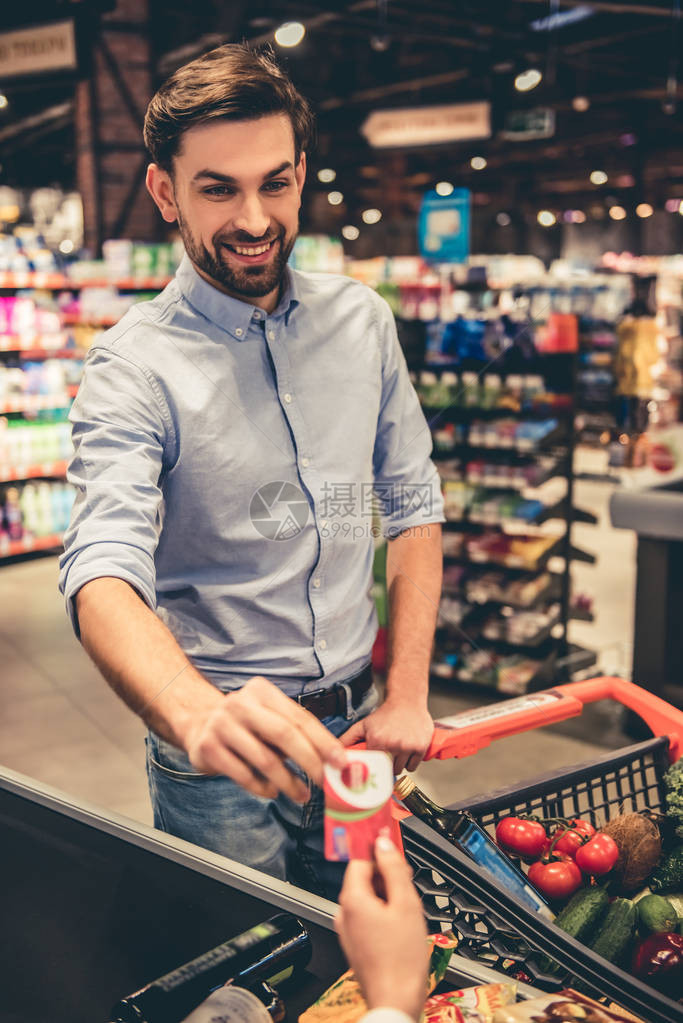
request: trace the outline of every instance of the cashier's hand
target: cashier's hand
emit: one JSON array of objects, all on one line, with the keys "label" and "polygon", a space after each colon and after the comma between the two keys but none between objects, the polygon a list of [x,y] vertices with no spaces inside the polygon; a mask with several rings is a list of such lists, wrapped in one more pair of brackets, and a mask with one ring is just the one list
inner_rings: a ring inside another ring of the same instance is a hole
[{"label": "cashier's hand", "polygon": [[313,715],[283,693],[265,678],[256,676],[238,691],[226,694],[221,700],[202,711],[189,727],[185,736],[185,748],[191,762],[201,773],[226,775],[255,795],[273,799],[281,792],[301,804],[310,798],[308,786],[288,769],[284,761],[291,758],[316,784],[323,786],[323,766],[327,763],[340,769],[346,765],[347,755],[341,743]]},{"label": "cashier's hand", "polygon": [[384,1007],[402,1010],[415,1020],[419,1020],[427,994],[429,952],[426,927],[421,902],[412,882],[412,874],[406,862],[389,839],[380,837],[375,844],[375,864],[355,859],[348,864],[339,900],[340,907],[334,923],[341,945],[359,983],[369,1009]]},{"label": "cashier's hand", "polygon": [[394,702],[389,696],[379,708],[353,725],[341,737],[343,744],[347,747],[364,741],[368,749],[379,749],[387,752],[394,757],[393,771],[396,776],[405,770],[414,771],[423,759],[433,737],[434,723],[426,707],[404,700]]}]

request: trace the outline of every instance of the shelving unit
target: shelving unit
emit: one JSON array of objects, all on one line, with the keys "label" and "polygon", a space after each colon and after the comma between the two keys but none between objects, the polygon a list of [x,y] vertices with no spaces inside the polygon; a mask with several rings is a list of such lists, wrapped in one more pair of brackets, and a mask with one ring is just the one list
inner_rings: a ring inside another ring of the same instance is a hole
[{"label": "shelving unit", "polygon": [[[39,430],[33,431],[30,426],[49,422],[57,429],[63,423],[77,391],[80,374],[78,363],[86,354],[88,340],[78,328],[104,329],[117,321],[124,309],[117,309],[118,316],[97,310],[94,300],[84,303],[84,312],[70,312],[75,296],[88,294],[88,289],[109,289],[117,306],[116,294],[158,291],[168,283],[169,277],[134,276],[111,278],[90,264],[75,267],[76,271],[89,270],[89,276],[73,277],[59,272],[0,272],[0,295],[12,300],[0,311],[0,370],[8,386],[0,387],[0,411],[6,430],[0,437],[0,561],[40,551],[51,551],[61,546],[63,529],[68,518],[66,472],[68,463],[64,446],[45,445]],[[17,296],[36,300],[35,324],[25,315],[12,319],[12,301]],[[55,360],[68,363],[69,369],[58,385],[47,369]],[[23,382],[15,376],[9,381],[8,370],[26,375],[23,393],[16,393]],[[8,524],[8,491],[12,496],[13,527]],[[39,384],[27,377],[28,370],[42,375]],[[17,501],[22,510],[18,523]],[[43,371],[34,364],[48,364]]]},{"label": "shelving unit", "polygon": [[[433,673],[439,679],[516,694],[562,680],[595,662],[595,655],[570,644],[566,628],[573,614],[571,604],[571,564],[573,560],[595,561],[593,555],[574,546],[571,541],[572,522],[596,523],[596,516],[573,505],[574,436],[572,426],[577,366],[576,354],[546,354],[521,363],[519,353],[509,352],[492,368],[500,382],[498,399],[482,408],[470,399],[463,405],[463,378],[483,367],[470,364],[426,363],[414,370],[414,378],[435,442],[435,461],[443,479],[447,521],[444,527],[445,600],[458,607],[457,621],[441,612],[437,627]],[[518,380],[520,374],[543,376],[546,392],[535,401],[522,396],[515,407],[506,383],[509,376]],[[547,502],[538,488],[549,483],[554,496]],[[555,522],[559,528],[553,533],[538,527]],[[555,481],[564,480],[564,491],[559,497]],[[485,375],[479,392],[487,392]],[[523,510],[523,517],[516,517],[514,508]],[[497,516],[497,507],[508,510]],[[549,561],[557,570],[548,572]],[[441,396],[442,405],[431,396]]]}]

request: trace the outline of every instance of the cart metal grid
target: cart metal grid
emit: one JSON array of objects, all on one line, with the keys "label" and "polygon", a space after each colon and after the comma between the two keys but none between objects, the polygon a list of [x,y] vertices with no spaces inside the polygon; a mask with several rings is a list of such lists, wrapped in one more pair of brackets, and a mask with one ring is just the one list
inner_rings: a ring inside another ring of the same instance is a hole
[{"label": "cart metal grid", "polygon": [[[576,682],[439,721],[428,757],[441,759],[471,755],[494,739],[580,714],[584,703],[613,697],[641,715],[656,737],[604,756],[592,762],[551,774],[532,782],[454,804],[452,809],[465,808],[489,831],[505,815],[542,813],[548,816],[588,816],[597,827],[619,810],[662,809],[664,805],[662,777],[667,767],[683,753],[683,714],[643,689],[621,679],[598,679]],[[648,1023],[683,1023],[683,1007],[594,953],[503,890],[471,860],[424,823],[409,816],[400,821],[405,856],[411,864],[430,928],[452,929],[459,939],[458,954],[504,973],[526,975],[534,987],[551,992],[578,981],[591,996],[610,998]],[[541,965],[547,955],[563,969],[550,976]]]}]

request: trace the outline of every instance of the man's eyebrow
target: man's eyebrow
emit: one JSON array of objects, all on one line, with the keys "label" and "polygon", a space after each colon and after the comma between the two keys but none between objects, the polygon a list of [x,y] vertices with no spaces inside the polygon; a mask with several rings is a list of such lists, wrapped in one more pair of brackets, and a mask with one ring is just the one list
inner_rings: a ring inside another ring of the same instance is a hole
[{"label": "man's eyebrow", "polygon": [[[228,184],[238,184],[237,180],[233,177],[211,169],[205,168],[194,175],[193,181],[197,181],[201,179],[210,179],[222,182]],[[263,180],[267,180],[280,174],[286,170],[293,169],[292,161],[287,160],[278,166],[265,174]]]}]

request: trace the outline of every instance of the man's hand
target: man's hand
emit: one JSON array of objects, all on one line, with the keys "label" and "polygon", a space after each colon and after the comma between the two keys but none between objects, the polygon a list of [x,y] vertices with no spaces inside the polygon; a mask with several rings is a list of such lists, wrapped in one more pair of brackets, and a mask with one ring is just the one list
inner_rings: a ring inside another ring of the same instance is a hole
[{"label": "man's hand", "polygon": [[417,1021],[420,1017],[427,994],[427,981],[429,958],[426,927],[421,902],[413,885],[410,868],[388,838],[379,837],[375,846],[375,864],[358,860],[351,861],[348,866],[339,900],[340,907],[334,924],[346,956],[353,970],[370,1009],[383,1007],[399,1009]]},{"label": "man's hand", "polygon": [[264,677],[255,676],[241,690],[223,696],[191,721],[184,739],[184,746],[191,762],[198,770],[206,773],[227,775],[251,793],[268,798],[275,798],[281,792],[300,804],[306,802],[310,794],[306,785],[289,770],[284,761],[290,758],[318,785],[322,785],[324,763],[341,768],[347,763],[347,756],[341,743],[310,713],[284,694]]},{"label": "man's hand", "polygon": [[430,744],[434,730],[433,721],[426,707],[406,700],[393,700],[389,696],[386,701],[376,710],[353,725],[341,737],[342,744],[347,747],[356,743],[365,742],[368,749],[379,749],[394,755],[394,774],[398,775],[405,769],[411,771],[415,770],[423,758]]}]

